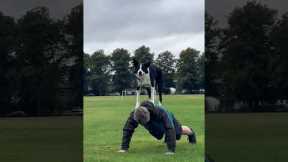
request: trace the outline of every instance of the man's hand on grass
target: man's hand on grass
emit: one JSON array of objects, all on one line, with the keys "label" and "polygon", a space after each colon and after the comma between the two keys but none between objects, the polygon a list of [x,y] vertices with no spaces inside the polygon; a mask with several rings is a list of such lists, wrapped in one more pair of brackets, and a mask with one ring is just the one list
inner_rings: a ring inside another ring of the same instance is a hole
[{"label": "man's hand on grass", "polygon": [[117,152],[120,153],[125,153],[129,151],[121,149]]}]

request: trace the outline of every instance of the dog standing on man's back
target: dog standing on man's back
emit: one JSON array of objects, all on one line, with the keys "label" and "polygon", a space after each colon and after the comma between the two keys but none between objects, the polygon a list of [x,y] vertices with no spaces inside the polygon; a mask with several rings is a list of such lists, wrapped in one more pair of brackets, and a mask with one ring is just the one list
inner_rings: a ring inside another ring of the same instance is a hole
[{"label": "dog standing on man's back", "polygon": [[142,88],[146,88],[150,100],[152,96],[152,102],[155,103],[156,87],[159,95],[159,100],[161,104],[162,102],[162,87],[163,83],[162,76],[162,70],[157,67],[149,62],[143,64],[138,62],[134,57],[133,62],[134,70],[134,74],[135,74],[137,79],[136,98],[136,104],[135,108],[139,107],[140,103],[139,99],[141,91]]}]

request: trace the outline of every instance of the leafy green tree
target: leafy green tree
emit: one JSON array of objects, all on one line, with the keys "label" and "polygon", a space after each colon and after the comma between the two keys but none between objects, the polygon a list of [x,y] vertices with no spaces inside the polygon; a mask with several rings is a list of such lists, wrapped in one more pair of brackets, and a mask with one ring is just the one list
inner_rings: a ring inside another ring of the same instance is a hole
[{"label": "leafy green tree", "polygon": [[[61,84],[66,86],[63,88],[71,90],[70,93],[76,96],[69,99],[77,104],[82,103],[81,71],[82,69],[82,32],[83,25],[82,22],[83,16],[82,4],[72,9],[71,13],[62,20],[58,19],[51,19],[48,8],[44,7],[36,7],[28,11],[15,22],[14,19],[0,13],[0,33],[1,37],[0,42],[0,73],[1,71],[0,81],[4,88],[1,87],[2,94],[6,93],[4,99],[1,95],[0,100],[1,114],[6,114],[12,111],[21,110],[30,115],[35,115],[59,112],[63,111],[64,102],[59,99],[59,94],[63,89],[59,88]],[[73,107],[70,105],[66,105],[70,109]],[[2,109],[2,103],[6,104]]]},{"label": "leafy green tree", "polygon": [[91,86],[92,90],[92,92],[96,95],[105,95],[107,94],[109,90],[110,76],[111,68],[111,64],[108,56],[105,55],[103,50],[101,50],[94,52],[90,57],[91,65],[90,63],[88,69],[89,67],[90,71],[87,80],[88,80],[88,84]]},{"label": "leafy green tree", "polygon": [[91,64],[91,62],[90,55],[86,53],[84,53],[83,60],[83,72],[82,76],[83,80],[83,95],[85,95],[89,93],[89,84],[88,77],[90,72],[90,68],[89,68]]},{"label": "leafy green tree", "polygon": [[209,96],[218,96],[220,95],[219,88],[220,85],[216,82],[220,80],[221,80],[221,76],[219,60],[220,60],[219,40],[221,39],[220,34],[220,29],[217,28],[217,21],[214,19],[215,18],[207,13],[205,15],[205,54],[202,56],[205,56],[205,72],[206,70],[205,77],[205,86],[206,94]]},{"label": "leafy green tree", "polygon": [[170,86],[171,87],[175,87],[176,86],[175,79],[176,61],[175,57],[171,52],[167,51],[160,53],[155,61],[155,63],[162,71],[163,83],[163,91],[168,94]]},{"label": "leafy green tree", "polygon": [[70,13],[64,18],[64,31],[66,36],[67,46],[68,53],[76,58],[76,61],[82,63],[83,53],[83,4],[80,4],[73,8],[72,9]]},{"label": "leafy green tree", "polygon": [[258,107],[261,102],[269,101],[271,99],[268,94],[270,90],[271,78],[268,74],[271,72],[269,65],[273,53],[270,48],[271,44],[269,36],[272,27],[275,22],[276,15],[276,11],[268,8],[267,6],[255,1],[249,1],[244,6],[234,9],[228,18],[229,26],[225,34],[225,39],[221,40],[225,43],[225,48],[223,51],[223,59],[222,64],[225,70],[223,73],[224,89],[226,98],[230,98],[231,101],[240,100],[248,103],[250,108],[254,110]]},{"label": "leafy green tree", "polygon": [[83,65],[85,69],[88,69],[92,63],[91,64],[90,55],[86,53],[84,53],[83,58]]},{"label": "leafy green tree", "polygon": [[288,97],[288,81],[287,83],[288,77],[288,54],[287,56],[288,50],[287,44],[288,38],[288,13],[284,13],[281,18],[275,25],[271,33],[271,42],[273,42],[273,46],[272,47],[275,54],[271,59],[272,69],[273,72],[271,72],[272,78],[272,82],[271,87],[273,87],[274,91],[273,95],[282,100],[286,99],[287,101]]},{"label": "leafy green tree", "polygon": [[112,63],[112,68],[113,74],[112,78],[113,86],[113,90],[120,93],[124,90],[131,87],[132,79],[132,75],[133,75],[129,69],[130,69],[129,64],[130,59],[130,55],[128,51],[126,49],[118,48],[119,49],[115,49],[112,53],[111,59]]},{"label": "leafy green tree", "polygon": [[53,75],[56,74],[56,64],[53,65],[55,59],[57,59],[56,53],[59,52],[59,47],[58,45],[61,38],[61,35],[59,23],[55,21],[50,17],[48,8],[43,7],[36,7],[26,12],[26,14],[18,20],[18,30],[17,49],[16,54],[18,63],[18,71],[20,71],[21,77],[20,87],[21,87],[20,93],[21,103],[24,110],[26,112],[33,115],[37,115],[41,111],[49,111],[49,109],[56,105],[50,105],[46,103],[52,104],[54,102],[46,102],[49,101],[53,101],[56,92],[57,84],[56,77]]},{"label": "leafy green tree", "polygon": [[41,67],[43,64],[47,64],[53,57],[54,52],[49,50],[53,50],[55,43],[59,41],[60,36],[60,32],[58,24],[50,17],[48,8],[42,7],[36,7],[26,12],[26,14],[18,20],[19,38],[19,49],[17,52],[22,59],[23,57],[24,62],[32,65]]},{"label": "leafy green tree", "polygon": [[150,48],[145,46],[143,46],[139,47],[139,48],[135,50],[134,54],[134,58],[140,62],[141,63],[153,62],[154,56],[154,54],[150,52]]},{"label": "leafy green tree", "polygon": [[198,81],[199,79],[199,67],[197,61],[200,53],[201,52],[191,48],[187,48],[187,49],[181,51],[179,61],[178,59],[177,68],[177,72],[178,74],[177,79],[178,77],[177,84],[177,90],[180,91],[184,90],[190,93],[192,93],[194,89],[195,90],[199,89]]},{"label": "leafy green tree", "polygon": [[14,67],[16,62],[15,58],[16,36],[16,24],[13,18],[5,15],[0,12],[0,36],[1,34],[0,43],[0,87],[1,91],[0,96],[0,115],[6,113],[10,110],[12,105],[10,101],[10,98],[14,95],[12,94],[16,91],[15,87],[15,83],[17,79],[17,74]]},{"label": "leafy green tree", "polygon": [[74,63],[70,69],[69,73],[70,77],[71,75],[70,82],[72,89],[74,95],[72,101],[74,101],[73,105],[75,106],[82,107],[82,96],[83,96],[82,92],[83,78],[83,67],[82,62],[83,64],[83,4],[80,4],[71,9],[70,13],[64,18],[64,33],[66,37],[66,45],[65,45],[67,53],[67,57],[68,61],[74,60],[73,61]]}]

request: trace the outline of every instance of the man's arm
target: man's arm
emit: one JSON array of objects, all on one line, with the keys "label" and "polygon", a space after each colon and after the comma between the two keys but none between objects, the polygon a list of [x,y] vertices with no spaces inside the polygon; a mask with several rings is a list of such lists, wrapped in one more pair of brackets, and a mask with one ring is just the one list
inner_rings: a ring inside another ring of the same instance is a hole
[{"label": "man's arm", "polygon": [[167,145],[168,151],[173,152],[175,152],[176,144],[176,133],[172,118],[173,117],[169,117],[169,112],[164,109],[165,108],[158,107],[154,107],[154,105],[150,102],[146,102],[141,104],[142,106],[146,106],[150,112],[150,113],[155,115],[161,118],[162,122],[164,123],[165,131],[165,135],[166,141],[165,141]]},{"label": "man's arm", "polygon": [[129,145],[133,134],[134,133],[134,129],[138,126],[138,124],[133,118],[134,111],[132,112],[131,112],[129,117],[126,122],[123,129],[123,134],[122,139],[121,150],[127,150],[129,149]]},{"label": "man's arm", "polygon": [[172,152],[175,152],[176,144],[176,134],[173,122],[169,117],[168,112],[164,111],[162,112],[161,113],[163,123],[164,121],[164,126],[166,131],[165,132],[165,137],[168,150]]},{"label": "man's arm", "polygon": [[173,128],[171,129],[166,129],[166,131],[165,136],[167,140],[166,142],[168,150],[172,152],[175,152],[176,144],[176,136],[175,129]]}]

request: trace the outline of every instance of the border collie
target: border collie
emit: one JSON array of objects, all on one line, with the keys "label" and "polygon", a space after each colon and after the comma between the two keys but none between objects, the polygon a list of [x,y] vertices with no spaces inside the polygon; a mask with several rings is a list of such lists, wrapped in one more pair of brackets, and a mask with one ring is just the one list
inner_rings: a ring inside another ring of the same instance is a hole
[{"label": "border collie", "polygon": [[139,99],[142,87],[146,89],[150,100],[152,96],[152,102],[155,103],[156,87],[159,95],[159,100],[161,104],[162,102],[162,83],[163,85],[162,76],[162,71],[157,67],[149,62],[143,64],[138,62],[135,58],[133,59],[134,73],[137,79],[136,96],[136,108],[139,107]]}]

